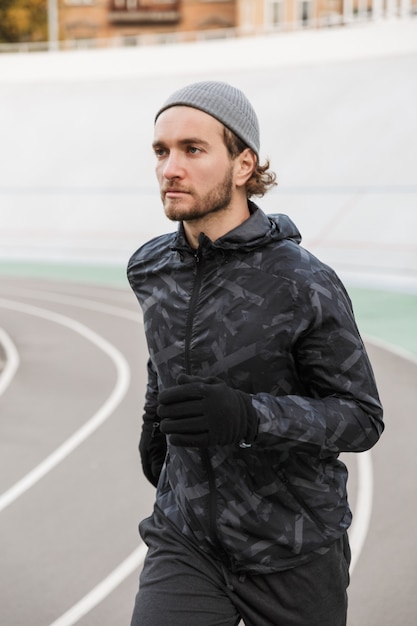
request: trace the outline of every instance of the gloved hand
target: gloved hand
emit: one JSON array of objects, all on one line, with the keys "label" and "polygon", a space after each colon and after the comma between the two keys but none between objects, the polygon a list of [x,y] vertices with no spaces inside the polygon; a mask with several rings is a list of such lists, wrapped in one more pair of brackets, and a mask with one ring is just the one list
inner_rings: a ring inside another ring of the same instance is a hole
[{"label": "gloved hand", "polygon": [[225,445],[245,442],[251,445],[257,433],[257,418],[249,394],[233,389],[221,380],[213,377],[205,378],[184,374],[180,374],[177,380],[177,385],[160,392],[157,412],[161,420],[160,429],[166,435],[170,435],[170,441],[175,446],[204,447],[215,445]]},{"label": "gloved hand", "polygon": [[147,479],[156,487],[158,482],[159,476],[165,459],[167,446],[165,436],[159,429],[160,421],[156,415],[150,415],[145,413],[143,417],[143,422],[141,435],[139,443],[139,450],[143,471]]}]

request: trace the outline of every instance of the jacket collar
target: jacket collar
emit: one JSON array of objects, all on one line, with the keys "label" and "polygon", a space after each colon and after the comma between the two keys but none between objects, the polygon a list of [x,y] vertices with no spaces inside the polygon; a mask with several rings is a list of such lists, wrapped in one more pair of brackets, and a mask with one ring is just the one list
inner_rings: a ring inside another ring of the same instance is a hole
[{"label": "jacket collar", "polygon": [[[213,249],[247,251],[264,246],[273,241],[277,241],[285,239],[291,239],[297,243],[301,243],[301,236],[297,228],[290,218],[283,214],[267,215],[253,202],[249,201],[250,217],[237,227],[213,242],[203,233],[200,234],[199,239],[200,248]],[[191,250],[185,236],[184,228],[182,223],[180,223],[173,247],[174,250]]]}]

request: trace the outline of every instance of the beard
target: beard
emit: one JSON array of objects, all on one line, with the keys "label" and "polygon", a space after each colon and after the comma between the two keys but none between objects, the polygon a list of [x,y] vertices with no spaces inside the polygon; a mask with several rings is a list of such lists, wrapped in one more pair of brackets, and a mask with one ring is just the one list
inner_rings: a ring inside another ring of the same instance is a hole
[{"label": "beard", "polygon": [[186,222],[199,220],[211,214],[225,210],[229,206],[232,199],[233,187],[233,167],[231,166],[226,173],[223,179],[218,185],[207,192],[203,195],[199,195],[191,190],[183,190],[188,192],[186,202],[193,198],[194,202],[184,207],[184,198],[174,199],[166,199],[165,194],[170,188],[165,188],[161,195],[164,206],[166,216],[173,221],[186,221]]}]

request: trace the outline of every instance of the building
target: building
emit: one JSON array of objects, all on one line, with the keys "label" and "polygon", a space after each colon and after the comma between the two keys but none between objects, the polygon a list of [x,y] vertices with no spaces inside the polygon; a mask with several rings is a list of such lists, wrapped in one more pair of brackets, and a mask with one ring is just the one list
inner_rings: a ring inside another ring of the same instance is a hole
[{"label": "building", "polygon": [[256,20],[268,27],[275,28],[279,27],[288,29],[292,26],[328,26],[334,24],[347,23],[356,19],[377,19],[381,17],[410,15],[417,12],[417,0],[240,0],[239,4],[241,13],[239,20],[240,26],[248,26]]},{"label": "building", "polygon": [[59,0],[59,31],[61,40],[102,39],[123,37],[129,44],[129,38],[135,38],[139,35],[151,35],[158,33],[192,32],[218,29],[233,28],[237,25],[237,0]]},{"label": "building", "polygon": [[181,34],[182,39],[214,36],[218,37],[231,31],[237,35],[242,35],[312,26],[320,27],[348,23],[357,19],[373,19],[385,16],[403,16],[417,13],[417,0],[56,0],[58,4],[59,36],[61,41],[81,42],[84,47],[89,40],[95,46],[99,40],[119,39],[126,45],[136,45],[143,38],[155,42],[167,40],[172,36],[177,38]]}]

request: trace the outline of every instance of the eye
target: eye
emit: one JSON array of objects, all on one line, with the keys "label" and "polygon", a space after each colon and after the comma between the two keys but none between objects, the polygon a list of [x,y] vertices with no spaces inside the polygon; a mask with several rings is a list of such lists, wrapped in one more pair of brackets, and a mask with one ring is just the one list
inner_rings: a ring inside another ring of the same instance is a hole
[{"label": "eye", "polygon": [[188,146],[188,152],[192,154],[197,154],[201,152],[201,150],[195,146]]},{"label": "eye", "polygon": [[155,147],[154,150],[155,156],[158,158],[160,158],[166,155],[167,151],[165,148],[161,147]]}]

